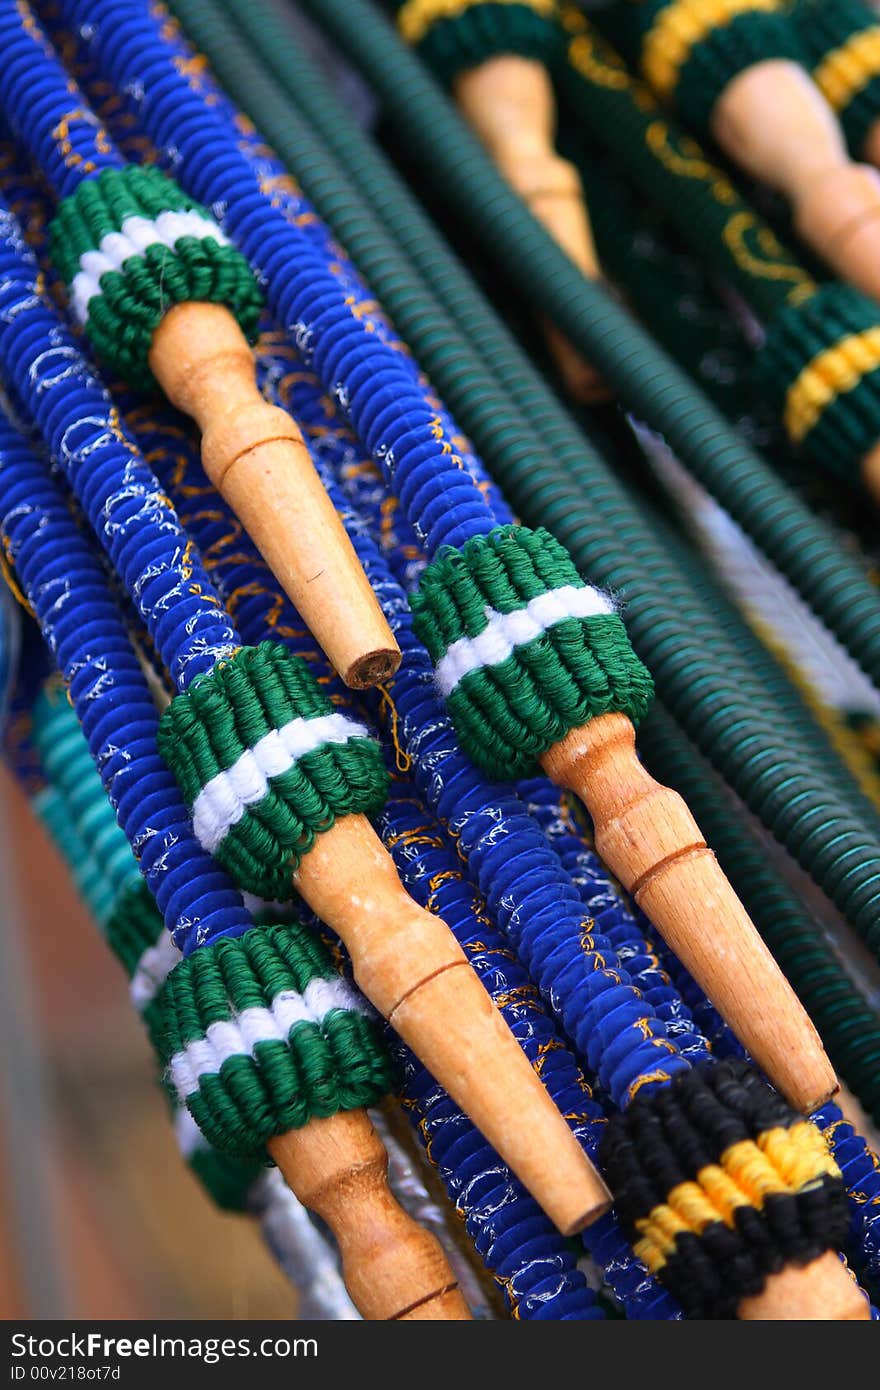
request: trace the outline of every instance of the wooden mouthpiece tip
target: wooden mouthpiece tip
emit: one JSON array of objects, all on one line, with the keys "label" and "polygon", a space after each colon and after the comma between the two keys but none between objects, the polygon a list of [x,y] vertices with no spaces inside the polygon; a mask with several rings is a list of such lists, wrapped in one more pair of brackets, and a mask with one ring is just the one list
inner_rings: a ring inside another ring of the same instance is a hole
[{"label": "wooden mouthpiece tip", "polygon": [[343,1276],[352,1301],[366,1320],[465,1320],[471,1317],[440,1243],[401,1208],[387,1184],[387,1154],[365,1111],[361,1108],[310,1121],[303,1127],[272,1139],[266,1147],[298,1199],[327,1223],[339,1244]]},{"label": "wooden mouthpiece tip", "polygon": [[623,715],[609,713],[570,733],[540,760],[553,781],[579,794],[594,821],[596,850],[650,918],[685,967],[704,990],[762,1069],[796,1109],[808,1114],[835,1093],[838,1081],[813,1025],[725,877],[680,795],[656,782],[636,758],[633,725]]},{"label": "wooden mouthpiece tip", "polygon": [[509,1027],[465,959],[458,968],[451,965],[425,979],[410,991],[389,1016],[389,1021],[472,1120],[562,1233],[572,1236],[610,1209],[611,1195],[526,1058]]},{"label": "wooden mouthpiece tip", "polygon": [[742,1300],[738,1309],[738,1318],[746,1320],[870,1320],[870,1308],[867,1298],[837,1255],[830,1251],[804,1266],[788,1266],[777,1274],[769,1275],[760,1294]]},{"label": "wooden mouthpiece tip", "polygon": [[402,887],[392,859],[364,816],[346,816],[319,836],[294,873],[294,885],[318,916],[337,932],[349,951],[359,987],[458,1104],[560,1229],[573,1232],[607,1208],[611,1197],[445,922],[415,904]]},{"label": "wooden mouthpiece tip", "polygon": [[391,678],[400,662],[400,651],[342,522],[317,473],[298,424],[283,410],[266,402],[257,388],[253,355],[232,313],[221,304],[189,303],[171,307],[154,332],[149,358],[151,368],[171,401],[196,421],[202,432],[201,451],[205,472],[228,504],[337,671],[353,688],[365,688]]},{"label": "wooden mouthpiece tip", "polygon": [[795,221],[798,232],[836,272],[869,296],[880,297],[880,171],[865,165],[849,165],[829,171],[825,177],[814,179],[796,201]]},{"label": "wooden mouthpiece tip", "polygon": [[364,690],[383,684],[393,678],[400,666],[402,657],[399,649],[396,645],[366,653],[351,664],[348,669],[340,673],[346,685],[351,689]]}]

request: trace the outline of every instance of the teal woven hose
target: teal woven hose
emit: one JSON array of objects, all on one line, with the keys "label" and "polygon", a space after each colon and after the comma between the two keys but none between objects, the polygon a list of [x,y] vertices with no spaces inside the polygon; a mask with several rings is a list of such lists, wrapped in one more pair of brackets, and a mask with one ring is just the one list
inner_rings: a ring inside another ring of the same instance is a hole
[{"label": "teal woven hose", "polygon": [[836,1070],[875,1120],[880,1123],[880,1020],[826,941],[818,923],[769,862],[760,839],[743,820],[715,776],[661,705],[656,702],[640,728],[640,744],[652,772],[684,795],[718,855],[720,863],[819,1030]]},{"label": "teal woven hose", "polygon": [[[546,517],[564,537],[583,571],[627,595],[629,629],[641,654],[652,666],[667,701],[742,796],[794,852],[802,852],[808,872],[812,863],[822,883],[865,934],[871,932],[880,914],[880,844],[861,829],[859,813],[841,801],[798,749],[780,745],[786,720],[767,718],[749,692],[755,688],[746,663],[738,662],[744,685],[722,668],[718,650],[730,651],[713,632],[711,617],[703,613],[692,589],[682,583],[621,489],[529,367],[518,366],[515,380],[524,400],[523,380],[528,384],[532,429],[554,454],[536,470],[534,447],[528,457],[514,462],[489,459],[515,505],[534,516],[546,506]],[[832,843],[848,852],[843,861],[822,859],[821,848]],[[422,345],[411,333],[409,341],[427,367]],[[557,438],[568,444],[564,461],[555,451]],[[455,407],[465,429],[471,425],[460,407]],[[444,389],[437,367],[430,367],[438,387]],[[857,878],[847,871],[855,861],[861,866]],[[819,850],[814,853],[818,825],[822,828]],[[391,309],[379,284],[372,285]],[[209,50],[204,33],[195,36]],[[184,3],[175,7],[186,20]]]},{"label": "teal woven hose", "polygon": [[[398,135],[454,204],[457,212],[532,303],[537,312],[549,316],[610,382],[626,407],[664,435],[672,449],[787,577],[875,681],[880,681],[880,598],[867,581],[863,567],[841,551],[833,533],[802,504],[757,453],[750,448],[687,376],[600,287],[582,276],[499,175],[479,143],[417,58],[400,42],[392,25],[366,0],[303,0],[303,5],[366,76],[396,124]],[[598,479],[590,491],[590,501],[601,507]]]}]

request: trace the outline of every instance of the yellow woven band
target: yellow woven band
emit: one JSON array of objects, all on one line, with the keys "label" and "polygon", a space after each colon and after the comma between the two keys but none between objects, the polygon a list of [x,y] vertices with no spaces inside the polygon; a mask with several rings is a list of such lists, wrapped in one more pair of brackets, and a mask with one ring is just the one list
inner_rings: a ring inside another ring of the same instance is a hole
[{"label": "yellow woven band", "polygon": [[858,92],[873,78],[880,73],[880,24],[860,31],[852,35],[839,47],[828,53],[812,72],[813,80],[820,89],[831,107],[836,111],[844,109]]},{"label": "yellow woven band", "polygon": [[693,50],[713,29],[727,25],[741,14],[760,11],[771,12],[781,8],[780,0],[674,0],[658,13],[654,23],[643,39],[642,52],[643,73],[657,93],[667,98],[675,91],[682,68]]},{"label": "yellow woven band", "polygon": [[761,1134],[755,1141],[743,1140],[725,1151],[719,1163],[705,1166],[694,1181],[683,1182],[672,1189],[665,1202],[657,1205],[648,1216],[636,1223],[640,1238],[633,1251],[653,1275],[657,1273],[676,1249],[676,1236],[687,1232],[699,1236],[712,1223],[720,1221],[732,1229],[736,1210],[747,1204],[759,1211],[768,1197],[777,1194],[796,1194],[826,1176],[841,1177],[821,1132],[807,1120],[787,1128],[778,1127]]},{"label": "yellow woven band", "polygon": [[[457,18],[470,9],[487,0],[408,0],[397,13],[397,24],[402,37],[412,45],[420,42],[432,25],[441,20]],[[557,13],[557,0],[494,0],[494,3],[525,5],[540,15],[549,18]]]},{"label": "yellow woven band", "polygon": [[863,332],[845,337],[833,346],[820,353],[805,366],[787,392],[784,415],[786,432],[793,443],[799,443],[818,421],[824,410],[840,395],[855,389],[866,375],[880,366],[880,324]]}]

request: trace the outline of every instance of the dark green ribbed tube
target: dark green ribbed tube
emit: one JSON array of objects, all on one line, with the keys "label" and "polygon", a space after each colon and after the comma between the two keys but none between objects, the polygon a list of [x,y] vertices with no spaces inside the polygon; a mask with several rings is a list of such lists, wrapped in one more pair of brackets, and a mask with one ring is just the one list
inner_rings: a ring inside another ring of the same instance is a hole
[{"label": "dark green ribbed tube", "polygon": [[[525,518],[542,515],[566,542],[583,572],[627,595],[628,625],[636,646],[661,682],[665,697],[742,796],[803,862],[863,933],[880,936],[880,844],[863,832],[857,819],[797,750],[781,747],[779,727],[764,715],[747,663],[739,662],[735,678],[723,667],[737,656],[713,632],[712,624],[693,591],[680,580],[619,486],[515,348],[505,343],[506,388],[528,414],[531,427],[551,454],[536,470],[534,448],[527,458],[510,460],[499,445],[488,460]],[[413,332],[409,340],[426,366],[427,351]],[[438,386],[445,391],[437,365],[430,368]],[[470,428],[466,412],[455,405],[464,428]],[[804,508],[808,531],[816,525]],[[185,4],[177,3],[178,12],[185,21]],[[390,306],[378,283],[373,287]],[[208,49],[204,33],[198,40]]]},{"label": "dark green ribbed tube", "polygon": [[[514,360],[514,350],[509,353],[513,372],[503,364],[506,346],[475,286],[452,260],[443,242],[381,155],[333,101],[306,59],[286,41],[287,35],[273,14],[246,0],[226,0],[226,7],[259,57],[273,65],[272,77],[258,67],[238,41],[238,32],[206,0],[177,0],[176,8],[195,38],[204,46],[222,78],[293,169],[307,193],[350,252],[437,383],[450,406],[461,417],[478,448],[491,460],[499,450],[499,428],[506,426],[501,446],[512,449],[519,424],[511,407],[482,380],[486,369],[460,337],[450,332],[449,317],[430,296],[417,272],[411,273],[400,246],[387,236],[368,206],[350,186],[354,178],[371,202],[379,204],[406,249],[420,249],[417,271],[428,268],[436,275],[449,271],[435,286],[440,302],[459,316],[459,324],[483,347],[488,340],[490,363],[502,359],[500,374],[515,390],[529,364]],[[310,119],[319,118],[321,135],[333,140],[333,154],[346,156],[349,181],[336,167],[328,149],[304,124],[291,104],[294,95]],[[534,443],[527,431],[519,445],[534,462]],[[283,95],[276,90],[275,79],[285,75]],[[551,437],[554,453],[561,446],[557,432]],[[572,438],[571,443],[582,453],[583,440]]]},{"label": "dark green ribbed tube", "polygon": [[304,5],[369,79],[398,125],[398,133],[453,200],[457,211],[539,311],[548,315],[615,388],[626,407],[662,432],[680,458],[787,576],[875,680],[880,679],[880,599],[867,582],[862,567],[841,552],[830,531],[799,502],[681,371],[599,286],[583,278],[494,169],[481,146],[416,59],[398,40],[392,26],[365,0],[304,0]]},{"label": "dark green ribbed tube", "polygon": [[876,1122],[880,1122],[880,1020],[824,938],[821,927],[768,861],[760,839],[745,823],[713,773],[659,702],[640,727],[640,746],[653,773],[684,795],[718,856],[719,861],[820,1032],[836,1070]]}]

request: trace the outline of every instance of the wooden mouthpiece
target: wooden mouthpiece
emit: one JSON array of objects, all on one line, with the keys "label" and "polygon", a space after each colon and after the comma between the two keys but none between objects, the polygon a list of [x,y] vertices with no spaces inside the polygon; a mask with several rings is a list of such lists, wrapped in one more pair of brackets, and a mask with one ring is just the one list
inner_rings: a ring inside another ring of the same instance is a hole
[{"label": "wooden mouthpiece", "polygon": [[351,1299],[363,1317],[372,1320],[470,1320],[470,1313],[439,1242],[400,1207],[387,1184],[388,1156],[365,1111],[360,1109],[311,1120],[308,1124],[269,1141],[268,1150],[297,1198],[326,1222],[336,1238],[342,1261],[342,1274]]},{"label": "wooden mouthpiece", "polygon": [[294,874],[294,886],[317,914],[338,933],[350,953],[358,986],[464,1111],[563,1233],[574,1234],[609,1209],[610,1195],[474,972],[449,928],[440,919],[418,907],[403,889],[393,862],[365,817],[348,815],[319,837]]},{"label": "wooden mouthpiece", "polygon": [[257,389],[253,355],[232,313],[221,304],[190,303],[171,307],[154,333],[149,359],[151,369],[174,406],[195,418],[202,432],[202,461],[207,475],[235,513],[346,685],[362,689],[390,679],[400,664],[400,652],[341,521],[317,475],[299,427],[286,412],[267,403]]},{"label": "wooden mouthpiece", "polygon": [[[459,107],[492,156],[500,172],[579,269],[590,279],[600,279],[601,275],[581,181],[576,169],[557,154],[555,147],[556,106],[552,82],[543,63],[517,55],[503,53],[457,75],[453,90]],[[608,391],[595,369],[587,363],[550,322],[543,329],[566,386],[577,400],[587,403],[608,398]]]},{"label": "wooden mouthpiece", "polygon": [[749,1320],[870,1320],[870,1308],[867,1298],[837,1255],[829,1251],[805,1266],[788,1266],[777,1274],[769,1276],[760,1294],[742,1300],[738,1309],[738,1318]]},{"label": "wooden mouthpiece", "polygon": [[620,714],[607,714],[570,733],[543,756],[541,763],[552,780],[578,794],[594,821],[596,850],[645,912],[769,1078],[796,1109],[810,1114],[837,1091],[836,1077],[812,1023],[760,937],[709,848],[682,797],[657,783],[637,760],[632,722]]},{"label": "wooden mouthpiece", "polygon": [[737,75],[715,103],[712,119],[713,136],[729,156],[752,176],[770,185],[791,199],[798,234],[838,274],[870,296],[880,298],[880,174],[876,169],[851,162],[837,117],[806,71],[794,62],[773,59],[758,63]]}]

